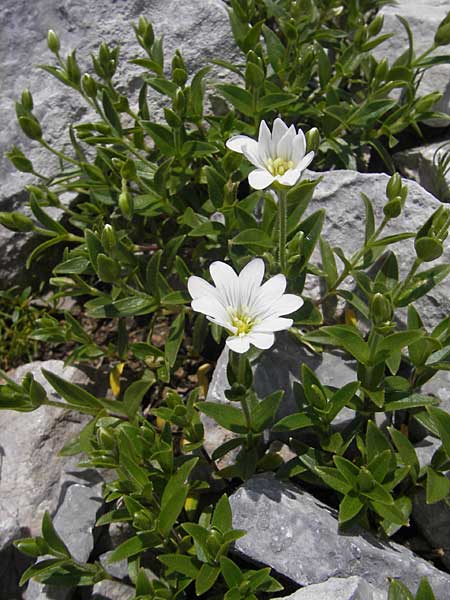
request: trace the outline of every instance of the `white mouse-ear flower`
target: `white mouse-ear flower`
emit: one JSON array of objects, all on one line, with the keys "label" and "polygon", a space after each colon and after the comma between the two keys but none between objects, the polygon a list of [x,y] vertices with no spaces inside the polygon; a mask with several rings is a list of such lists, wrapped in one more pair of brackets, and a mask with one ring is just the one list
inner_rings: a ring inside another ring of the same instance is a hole
[{"label": "white mouse-ear flower", "polygon": [[192,299],[191,307],[195,311],[205,314],[209,320],[225,328],[231,334],[225,342],[233,352],[242,353],[247,351],[251,344],[261,349],[270,348],[274,342],[274,332],[286,329],[292,326],[293,320],[283,316],[298,310],[303,304],[302,298],[293,294],[285,294],[286,278],[280,273],[262,284],[264,273],[264,263],[262,259],[256,258],[249,262],[238,275],[228,264],[218,261],[210,264],[210,271],[215,287],[198,276],[191,276],[188,281],[188,289]]},{"label": "white mouse-ear flower", "polygon": [[288,187],[295,185],[301,176],[302,172],[308,167],[314,157],[314,152],[306,153],[306,141],[304,133],[300,128],[297,132],[293,124],[289,127],[278,117],[274,122],[271,133],[265,121],[261,121],[258,140],[242,135],[233,136],[225,143],[229,149],[242,154],[257,168],[250,172],[248,179],[251,187],[258,190],[267,188],[275,182]]}]

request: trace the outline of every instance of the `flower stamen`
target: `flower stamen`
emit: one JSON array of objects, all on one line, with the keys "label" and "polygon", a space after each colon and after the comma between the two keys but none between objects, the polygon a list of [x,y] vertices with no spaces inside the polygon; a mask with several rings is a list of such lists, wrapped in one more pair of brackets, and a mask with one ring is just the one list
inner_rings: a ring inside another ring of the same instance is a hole
[{"label": "flower stamen", "polygon": [[255,320],[250,316],[244,312],[238,311],[230,311],[231,322],[232,326],[236,328],[236,335],[241,336],[246,335],[251,332],[252,329],[255,324]]},{"label": "flower stamen", "polygon": [[294,164],[292,160],[288,160],[278,157],[274,159],[271,158],[267,159],[266,164],[268,171],[274,176],[280,176],[284,175],[286,171],[294,167]]}]

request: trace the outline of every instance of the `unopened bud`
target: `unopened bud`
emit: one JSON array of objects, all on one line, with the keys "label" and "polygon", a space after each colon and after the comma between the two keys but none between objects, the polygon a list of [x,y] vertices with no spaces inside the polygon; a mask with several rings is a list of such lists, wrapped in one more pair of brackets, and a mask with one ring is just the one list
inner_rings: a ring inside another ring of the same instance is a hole
[{"label": "unopened bud", "polygon": [[386,194],[390,201],[392,200],[400,194],[402,187],[402,181],[401,177],[398,173],[394,173],[390,178],[387,184],[386,189]]},{"label": "unopened bud", "polygon": [[373,322],[377,325],[381,325],[388,322],[392,319],[393,313],[392,305],[390,301],[387,297],[380,293],[376,293],[372,298],[370,308],[370,315]]},{"label": "unopened bud", "polygon": [[383,208],[383,213],[384,211],[385,216],[391,219],[396,218],[401,214],[403,205],[401,196],[397,196],[392,200],[387,203]]},{"label": "unopened bud", "polygon": [[134,210],[134,206],[133,199],[130,193],[124,188],[119,197],[118,204],[120,210],[122,214],[127,220],[131,220],[133,216]]},{"label": "unopened bud", "polygon": [[59,52],[60,47],[60,43],[58,35],[56,34],[54,30],[50,29],[47,34],[47,42],[49,50],[55,54]]},{"label": "unopened bud", "polygon": [[22,92],[21,99],[21,103],[25,110],[31,112],[33,108],[33,101],[31,92],[27,89],[26,89]]},{"label": "unopened bud", "polygon": [[26,232],[30,231],[34,229],[34,225],[32,220],[28,217],[18,212],[0,212],[0,223],[7,228],[12,231],[19,232]]},{"label": "unopened bud", "polygon": [[21,128],[25,135],[31,139],[36,140],[40,140],[42,137],[42,130],[40,125],[38,121],[34,117],[30,116],[19,116],[19,124]]},{"label": "unopened bud", "polygon": [[317,152],[321,142],[319,130],[315,127],[313,127],[305,134],[307,150],[308,152],[311,151]]},{"label": "unopened bud", "polygon": [[384,16],[382,13],[378,13],[378,14],[370,24],[368,27],[368,31],[370,38],[379,34],[383,26],[384,22]]},{"label": "unopened bud", "polygon": [[443,246],[441,242],[434,238],[425,236],[417,238],[414,243],[416,254],[419,259],[425,262],[430,262],[437,259],[442,255],[443,251]]},{"label": "unopened bud", "polygon": [[117,237],[114,229],[110,224],[106,224],[103,229],[101,236],[101,241],[104,248],[109,252],[115,248],[117,244]]},{"label": "unopened bud", "polygon": [[183,115],[185,111],[186,107],[186,98],[184,93],[182,89],[178,88],[176,92],[175,97],[173,101],[173,108],[176,113],[180,115]]},{"label": "unopened bud", "polygon": [[96,98],[97,94],[97,86],[95,81],[92,77],[92,76],[86,73],[85,73],[82,78],[82,85],[83,89],[88,97],[92,98]]}]

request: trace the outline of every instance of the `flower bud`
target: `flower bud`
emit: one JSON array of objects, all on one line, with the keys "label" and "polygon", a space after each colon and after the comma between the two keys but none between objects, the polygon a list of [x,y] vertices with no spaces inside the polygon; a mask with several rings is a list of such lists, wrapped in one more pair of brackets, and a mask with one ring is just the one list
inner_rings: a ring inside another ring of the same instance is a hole
[{"label": "flower bud", "polygon": [[143,37],[144,46],[147,48],[151,48],[154,42],[155,37],[154,34],[153,28],[151,24],[152,23],[148,23],[144,34]]},{"label": "flower bud", "polygon": [[5,153],[5,155],[10,161],[16,169],[22,172],[29,173],[33,172],[33,167],[32,163],[23,153],[20,149],[14,146],[11,151]]},{"label": "flower bud", "polygon": [[179,86],[182,87],[186,83],[188,76],[186,70],[178,68],[177,68],[172,71],[172,78],[175,83]]},{"label": "flower bud", "polygon": [[390,322],[393,316],[393,312],[392,305],[390,301],[387,297],[380,293],[375,293],[371,300],[370,309],[370,314],[371,318],[375,325],[381,325]]},{"label": "flower bud", "polygon": [[60,43],[58,35],[56,34],[54,30],[50,29],[47,34],[47,42],[49,50],[55,54],[59,52],[60,47]]},{"label": "flower bud", "polygon": [[438,258],[442,255],[443,251],[443,246],[441,242],[434,238],[430,237],[420,237],[415,239],[414,245],[417,256],[419,259],[425,262],[430,262]]},{"label": "flower bud", "polygon": [[0,224],[12,231],[19,232],[28,232],[34,230],[34,224],[32,220],[27,216],[21,213],[17,212],[0,212]]},{"label": "flower bud", "polygon": [[398,173],[394,173],[390,178],[387,184],[386,189],[386,194],[389,200],[394,200],[395,197],[399,196],[402,188],[402,181],[401,177]]},{"label": "flower bud", "polygon": [[110,224],[106,224],[103,229],[101,236],[101,242],[104,248],[109,252],[115,248],[117,244],[117,237],[114,229]]},{"label": "flower bud", "polygon": [[99,427],[97,431],[97,439],[101,447],[107,450],[114,450],[116,446],[116,442],[114,436],[107,428],[103,427]]},{"label": "flower bud", "polygon": [[38,121],[32,116],[19,116],[19,124],[22,130],[26,136],[33,140],[40,140],[42,137],[42,130],[40,125]]},{"label": "flower bud", "polygon": [[122,214],[127,220],[131,220],[133,216],[134,210],[134,206],[133,199],[130,193],[124,188],[119,197],[118,204],[120,210]]},{"label": "flower bud", "polygon": [[450,14],[449,12],[440,24],[437,30],[434,38],[434,42],[436,46],[438,46],[450,44]]},{"label": "flower bud", "polygon": [[149,23],[146,17],[142,15],[140,15],[138,20],[137,31],[143,37],[147,29]]},{"label": "flower bud", "polygon": [[33,101],[31,92],[27,89],[26,89],[22,92],[21,99],[21,103],[25,110],[31,112],[33,108]]},{"label": "flower bud", "polygon": [[97,86],[95,81],[92,77],[92,76],[86,73],[85,73],[82,78],[82,85],[83,89],[88,97],[92,98],[96,98],[97,94]]},{"label": "flower bud", "polygon": [[176,92],[175,97],[173,100],[173,108],[175,112],[179,115],[183,115],[185,111],[186,107],[186,98],[184,93],[182,89],[180,87]]},{"label": "flower bud", "polygon": [[383,211],[386,217],[391,219],[396,218],[401,214],[403,205],[401,196],[397,196],[383,207]]},{"label": "flower bud", "polygon": [[67,75],[71,83],[76,84],[74,85],[79,85],[81,77],[81,73],[78,65],[76,60],[75,51],[67,56],[66,67]]},{"label": "flower bud", "polygon": [[313,127],[305,134],[307,150],[308,152],[311,151],[317,152],[320,145],[320,140],[321,142],[319,130],[315,127]]},{"label": "flower bud", "polygon": [[379,34],[383,26],[384,22],[384,16],[382,13],[378,13],[378,14],[370,24],[368,27],[369,38],[375,36]]}]

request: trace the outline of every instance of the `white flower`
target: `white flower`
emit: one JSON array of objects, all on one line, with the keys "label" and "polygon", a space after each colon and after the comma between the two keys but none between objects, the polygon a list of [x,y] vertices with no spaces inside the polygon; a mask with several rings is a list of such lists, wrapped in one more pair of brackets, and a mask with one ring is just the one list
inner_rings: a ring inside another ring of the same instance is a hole
[{"label": "white flower", "polygon": [[198,276],[191,276],[188,281],[188,290],[193,299],[191,305],[193,310],[205,314],[209,320],[227,329],[232,334],[225,340],[230,349],[238,353],[244,353],[249,349],[250,343],[261,349],[268,349],[274,342],[274,332],[287,329],[293,324],[292,319],[281,317],[298,309],[304,304],[301,297],[291,294],[284,294],[286,286],[286,277],[280,273],[261,285],[264,274],[264,263],[262,259],[256,258],[249,262],[243,269],[238,276],[231,266],[219,261],[213,262],[210,266],[210,271],[215,287]]},{"label": "white flower", "polygon": [[312,151],[305,155],[306,149],[306,143],[305,136],[300,128],[297,133],[293,124],[289,128],[279,117],[274,121],[272,134],[264,120],[260,124],[258,141],[244,135],[233,136],[225,143],[228,148],[244,155],[257,168],[250,173],[248,178],[250,186],[258,190],[266,188],[275,181],[285,186],[294,186],[303,172],[313,159],[314,155]]}]

